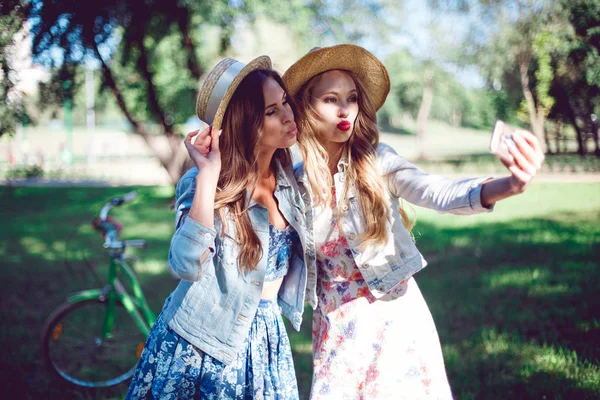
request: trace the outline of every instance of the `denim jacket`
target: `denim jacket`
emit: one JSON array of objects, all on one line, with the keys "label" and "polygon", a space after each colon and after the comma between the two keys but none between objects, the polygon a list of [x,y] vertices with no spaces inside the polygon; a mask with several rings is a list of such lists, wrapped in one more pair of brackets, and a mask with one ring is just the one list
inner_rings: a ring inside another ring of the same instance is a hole
[{"label": "denim jacket", "polygon": [[[269,241],[268,209],[251,199],[248,212],[253,226],[261,241],[263,253],[255,271],[239,273],[237,260],[239,248],[235,241],[235,225],[232,217],[227,215],[224,222],[215,217],[215,228],[206,227],[187,216],[195,193],[198,169],[194,166],[181,178],[176,189],[176,230],[172,238],[168,259],[172,269],[182,280],[165,304],[163,314],[171,329],[204,352],[226,364],[231,364],[248,333],[260,301],[266,269]],[[297,232],[301,243],[294,247],[289,269],[283,281],[278,297],[278,304],[295,329],[299,330],[302,319],[307,279],[306,262],[314,265],[314,245],[307,246],[305,210],[291,167],[283,168],[277,160],[276,185],[274,194],[282,214]],[[200,264],[201,256],[208,250],[208,257]],[[222,233],[222,225],[226,224],[226,232]]]},{"label": "denim jacket", "polygon": [[[387,243],[382,246],[371,245],[361,250],[359,235],[365,231],[361,215],[360,199],[352,185],[349,189],[346,204],[342,204],[342,228],[353,254],[355,261],[373,296],[378,299],[384,296],[393,288],[427,265],[403,223],[398,209],[400,197],[413,204],[433,209],[441,213],[464,214],[473,214],[492,210],[482,206],[480,196],[482,184],[487,178],[453,180],[438,176],[427,174],[401,157],[388,145],[381,143],[377,149],[376,167],[383,179],[389,195],[389,218],[386,222],[388,235]],[[316,265],[309,265],[306,299],[314,308],[317,302],[316,289]],[[299,187],[307,205],[309,203],[310,193],[303,163],[299,163],[294,168]],[[338,173],[334,174],[335,193],[342,193],[346,177],[345,172],[347,161],[343,159],[338,164]],[[307,226],[311,227],[314,218],[312,208],[307,208]],[[314,234],[309,231],[311,241]]]}]

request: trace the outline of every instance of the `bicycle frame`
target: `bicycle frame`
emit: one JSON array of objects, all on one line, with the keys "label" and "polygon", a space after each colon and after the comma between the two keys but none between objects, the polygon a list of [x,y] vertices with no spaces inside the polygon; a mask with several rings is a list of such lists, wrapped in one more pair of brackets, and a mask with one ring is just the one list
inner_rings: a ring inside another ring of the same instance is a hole
[{"label": "bicycle frame", "polygon": [[[144,296],[140,285],[134,272],[124,260],[122,254],[111,254],[110,260],[108,285],[101,289],[92,289],[75,292],[68,296],[67,301],[71,303],[75,303],[86,300],[95,299],[100,299],[107,302],[107,308],[102,331],[102,340],[106,339],[111,331],[114,321],[116,300],[120,300],[127,311],[134,319],[139,329],[148,337],[150,330],[157,318],[150,308]],[[122,272],[128,280],[132,288],[133,296],[128,293],[117,276],[117,272]]]}]

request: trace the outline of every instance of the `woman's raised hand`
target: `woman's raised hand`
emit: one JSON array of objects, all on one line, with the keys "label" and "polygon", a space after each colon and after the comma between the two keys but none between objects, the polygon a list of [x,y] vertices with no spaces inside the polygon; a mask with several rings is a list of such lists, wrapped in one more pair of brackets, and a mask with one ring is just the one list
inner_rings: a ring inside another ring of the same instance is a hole
[{"label": "woman's raised hand", "polygon": [[[212,126],[210,126],[201,132],[199,130],[191,132],[186,136],[184,143],[190,157],[203,175],[206,174],[214,175],[218,179],[221,167],[221,156],[219,148],[219,137],[221,133],[221,130],[212,132]],[[192,143],[194,136],[197,139]]]},{"label": "woman's raised hand", "polygon": [[512,174],[510,181],[513,190],[517,193],[523,192],[528,183],[529,183],[540,169],[545,158],[538,141],[537,137],[530,132],[523,130],[517,130],[512,136],[515,146],[509,146],[508,150],[512,157],[512,161],[501,157],[501,160]]}]

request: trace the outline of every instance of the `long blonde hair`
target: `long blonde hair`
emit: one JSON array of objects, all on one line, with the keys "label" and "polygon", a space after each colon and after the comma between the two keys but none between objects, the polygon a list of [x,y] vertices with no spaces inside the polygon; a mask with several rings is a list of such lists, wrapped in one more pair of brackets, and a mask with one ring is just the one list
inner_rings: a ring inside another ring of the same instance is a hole
[{"label": "long blonde hair", "polygon": [[[223,160],[215,198],[215,209],[219,214],[223,226],[222,233],[226,233],[237,241],[240,246],[240,252],[238,258],[238,267],[241,272],[255,270],[262,255],[262,248],[260,240],[252,226],[248,211],[249,204],[246,189],[253,191],[257,184],[259,173],[257,161],[258,157],[258,145],[264,122],[264,104],[263,85],[270,78],[274,79],[285,91],[284,83],[277,72],[270,70],[255,70],[247,75],[239,85],[230,102],[224,115],[220,145],[221,159]],[[278,149],[273,156],[271,168],[274,169],[275,160],[279,160],[283,166],[291,165],[291,155],[289,149]],[[233,217],[236,229],[234,233],[225,231],[227,213]],[[290,103],[294,112],[294,106]]]},{"label": "long blonde hair", "polygon": [[[357,89],[359,110],[351,137],[342,147],[342,157],[347,159],[346,179],[343,191],[339,199],[338,214],[341,215],[342,205],[346,203],[349,191],[352,184],[360,197],[361,216],[365,229],[361,236],[361,248],[371,244],[382,245],[387,242],[387,222],[390,218],[388,191],[376,167],[377,149],[379,142],[379,131],[377,127],[376,110],[361,82],[352,72],[343,70],[353,79]],[[316,121],[317,113],[311,104],[312,92],[322,74],[319,74],[304,84],[298,92],[295,98],[298,108],[301,112],[297,119],[300,133],[298,142],[305,165],[305,170],[315,205],[330,205],[332,200],[331,189],[333,182],[329,167],[329,155],[319,140],[319,134]],[[404,225],[409,232],[414,227],[405,211],[400,205],[399,210]]]}]

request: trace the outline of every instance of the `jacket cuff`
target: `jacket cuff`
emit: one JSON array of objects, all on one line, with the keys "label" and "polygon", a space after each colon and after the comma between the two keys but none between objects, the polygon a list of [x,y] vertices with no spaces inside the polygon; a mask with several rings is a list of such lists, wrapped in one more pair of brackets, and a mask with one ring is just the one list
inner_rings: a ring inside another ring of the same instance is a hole
[{"label": "jacket cuff", "polygon": [[470,190],[469,195],[469,203],[472,210],[477,213],[491,212],[494,208],[495,203],[489,207],[484,207],[481,203],[481,196],[482,184],[487,181],[493,178],[489,177],[486,177],[484,178],[479,178],[475,180]]},{"label": "jacket cuff", "polygon": [[[189,281],[198,281],[200,278],[203,264],[213,259],[215,251],[215,246],[216,230],[205,226],[187,216],[180,227],[173,236],[169,253],[169,262],[173,270],[181,279]],[[201,259],[207,250],[209,252],[202,263]]]},{"label": "jacket cuff", "polygon": [[180,230],[192,236],[201,237],[214,243],[217,233],[214,228],[207,227],[198,222],[192,218],[188,214],[183,223]]}]

